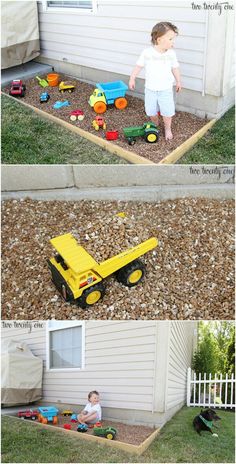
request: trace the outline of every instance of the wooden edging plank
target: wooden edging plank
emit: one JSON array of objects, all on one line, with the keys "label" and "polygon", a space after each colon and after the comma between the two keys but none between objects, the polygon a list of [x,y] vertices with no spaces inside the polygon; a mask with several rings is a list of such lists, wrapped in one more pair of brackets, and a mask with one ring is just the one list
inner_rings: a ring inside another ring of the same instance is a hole
[{"label": "wooden edging plank", "polygon": [[[101,138],[67,122],[55,116],[29,104],[21,100],[16,100],[21,104],[34,111],[44,118],[61,126],[92,142],[111,153],[127,161],[132,164],[149,164],[153,165],[168,164],[172,164],[179,160],[189,149],[197,143],[212,126],[216,123],[217,119],[212,119],[188,139],[157,163],[155,163],[133,152],[126,150],[121,147]],[[16,101],[15,98],[3,92],[2,93],[7,97]]]},{"label": "wooden edging plank", "polygon": [[159,162],[158,164],[170,164],[174,163],[178,160],[193,146],[197,143],[210,128],[214,125],[217,120],[218,119],[212,119],[199,130],[188,139]]},{"label": "wooden edging plank", "polygon": [[[138,455],[141,455],[150,445],[159,433],[160,429],[156,429],[144,442],[139,445],[135,445],[115,440],[111,440],[100,437],[93,435],[88,435],[85,433],[80,433],[76,431],[72,430],[67,430],[58,426],[50,424],[43,424],[36,421],[28,421],[32,424],[39,426],[44,427],[52,431],[58,430],[63,433],[75,436],[79,439],[92,442],[96,442],[109,447],[120,449],[124,451]],[[9,416],[7,417],[13,417],[21,421],[21,419],[15,416]]]},{"label": "wooden edging plank", "polygon": [[[121,147],[101,138],[67,122],[51,114],[44,111],[25,102],[21,100],[17,100],[21,104],[25,106],[34,111],[44,118],[50,121],[60,125],[73,132],[103,148],[109,152],[119,157],[124,159],[132,164],[149,164],[154,165],[157,164],[133,152],[126,150]],[[16,101],[15,98],[3,92],[4,96],[6,96]]]}]

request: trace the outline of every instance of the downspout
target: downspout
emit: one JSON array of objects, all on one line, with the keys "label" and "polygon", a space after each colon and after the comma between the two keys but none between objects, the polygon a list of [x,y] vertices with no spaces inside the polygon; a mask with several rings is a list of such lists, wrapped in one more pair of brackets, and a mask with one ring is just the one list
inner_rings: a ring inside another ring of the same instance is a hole
[{"label": "downspout", "polygon": [[208,42],[208,37],[209,19],[209,10],[207,10],[206,13],[206,23],[204,39],[204,53],[203,72],[203,79],[202,92],[202,96],[205,96],[205,91],[206,73],[207,54]]},{"label": "downspout", "polygon": [[157,355],[158,335],[158,323],[156,320],[155,323],[156,324],[155,331],[156,335],[155,340],[155,345],[154,362],[153,379],[153,383],[152,402],[152,413],[153,415],[155,411],[155,407],[156,389],[156,382],[157,364]]}]

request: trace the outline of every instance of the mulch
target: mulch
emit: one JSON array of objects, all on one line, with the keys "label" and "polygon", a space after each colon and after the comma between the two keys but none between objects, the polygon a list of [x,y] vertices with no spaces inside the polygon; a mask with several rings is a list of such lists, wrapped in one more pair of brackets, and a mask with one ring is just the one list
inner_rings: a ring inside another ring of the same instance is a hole
[{"label": "mulch", "polygon": [[[93,201],[36,201],[29,199],[3,201],[2,208],[2,319],[128,319],[234,319],[234,200],[181,199],[149,203],[145,202]],[[105,279],[106,291],[104,298],[84,311],[75,304],[66,303],[61,297],[51,281],[51,276],[47,266],[47,260],[55,254],[49,240],[54,237],[68,232],[72,233],[80,244],[99,262],[109,258],[153,236],[158,238],[159,246],[142,257],[142,261],[146,264],[146,276],[140,284],[131,288],[125,287],[112,276]],[[125,212],[126,217],[116,217],[118,212]]]},{"label": "mulch", "polygon": [[[159,162],[170,153],[205,125],[207,121],[187,112],[177,112],[173,119],[172,127],[174,137],[172,141],[166,142],[164,136],[164,129],[162,119],[160,125],[160,136],[157,143],[148,143],[141,137],[137,138],[135,145],[129,146],[123,132],[123,127],[142,125],[149,120],[146,115],[144,109],[144,102],[138,98],[127,95],[128,105],[125,110],[117,110],[113,105],[109,105],[104,117],[107,125],[107,130],[118,130],[119,134],[118,140],[112,142],[127,150],[135,153],[155,163]],[[88,103],[89,97],[93,92],[94,86],[69,77],[64,75],[60,75],[60,80],[68,80],[76,86],[75,92],[71,93],[65,92],[61,94],[57,87],[48,87],[44,89],[40,86],[35,78],[24,81],[26,85],[26,93],[23,101],[72,124],[76,125],[82,129],[105,139],[105,131],[101,129],[97,132],[92,126],[92,122],[96,115],[94,111]],[[83,109],[85,116],[84,120],[76,123],[71,122],[69,118],[70,112],[76,109]],[[70,106],[57,110],[52,107],[57,100],[63,101],[68,100],[71,104]],[[40,103],[40,94],[47,90],[51,98],[47,103]],[[8,86],[4,90],[7,94],[11,88]]]}]

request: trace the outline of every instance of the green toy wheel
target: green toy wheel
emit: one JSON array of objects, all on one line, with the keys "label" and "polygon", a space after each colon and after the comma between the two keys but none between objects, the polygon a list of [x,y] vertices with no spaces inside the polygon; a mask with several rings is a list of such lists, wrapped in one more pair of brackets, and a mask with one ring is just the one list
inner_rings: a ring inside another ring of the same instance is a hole
[{"label": "green toy wheel", "polygon": [[130,145],[134,145],[135,143],[135,139],[131,137],[128,137],[128,144]]},{"label": "green toy wheel", "polygon": [[131,287],[136,285],[141,281],[144,276],[145,272],[145,267],[143,263],[139,260],[137,259],[120,269],[117,273],[117,280],[126,286]]},{"label": "green toy wheel", "polygon": [[113,432],[109,431],[110,432],[106,433],[105,437],[110,440],[113,440],[115,435]]},{"label": "green toy wheel", "polygon": [[85,290],[81,296],[77,299],[77,303],[83,310],[87,307],[91,306],[99,301],[104,296],[105,292],[105,288],[103,284],[101,283],[98,284],[90,287]]},{"label": "green toy wheel", "polygon": [[146,142],[151,143],[155,143],[158,139],[158,134],[154,131],[149,131],[145,134],[145,138]]}]

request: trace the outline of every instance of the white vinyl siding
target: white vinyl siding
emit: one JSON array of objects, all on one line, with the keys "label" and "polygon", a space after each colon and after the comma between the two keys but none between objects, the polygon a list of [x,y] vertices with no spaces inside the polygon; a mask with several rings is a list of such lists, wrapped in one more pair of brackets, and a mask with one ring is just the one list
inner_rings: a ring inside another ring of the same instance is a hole
[{"label": "white vinyl siding", "polygon": [[14,321],[2,321],[2,325],[1,334],[3,340],[11,340],[22,341],[26,342],[31,351],[32,351],[33,355],[38,356],[43,359],[46,359],[45,333],[46,323],[43,321],[21,321],[18,320]]},{"label": "white vinyl siding", "polygon": [[168,410],[186,401],[187,368],[191,366],[191,362],[194,344],[194,332],[196,328],[196,323],[193,321],[173,321],[171,327],[168,362],[167,390],[166,403],[166,409]]},{"label": "white vinyl siding", "polygon": [[[41,44],[41,55],[48,59],[53,59],[83,66],[121,74],[129,76],[142,50],[150,45],[150,32],[155,23],[161,21],[171,21],[179,28],[180,33],[176,40],[175,48],[180,64],[183,83],[183,87],[193,90],[203,91],[204,55],[206,41],[207,15],[205,11],[196,12],[191,9],[191,2],[161,1],[141,1],[97,0],[97,14],[80,15],[69,11],[62,13],[58,11],[44,11],[40,2],[39,5],[39,20]],[[144,77],[143,70],[139,77]]]}]

